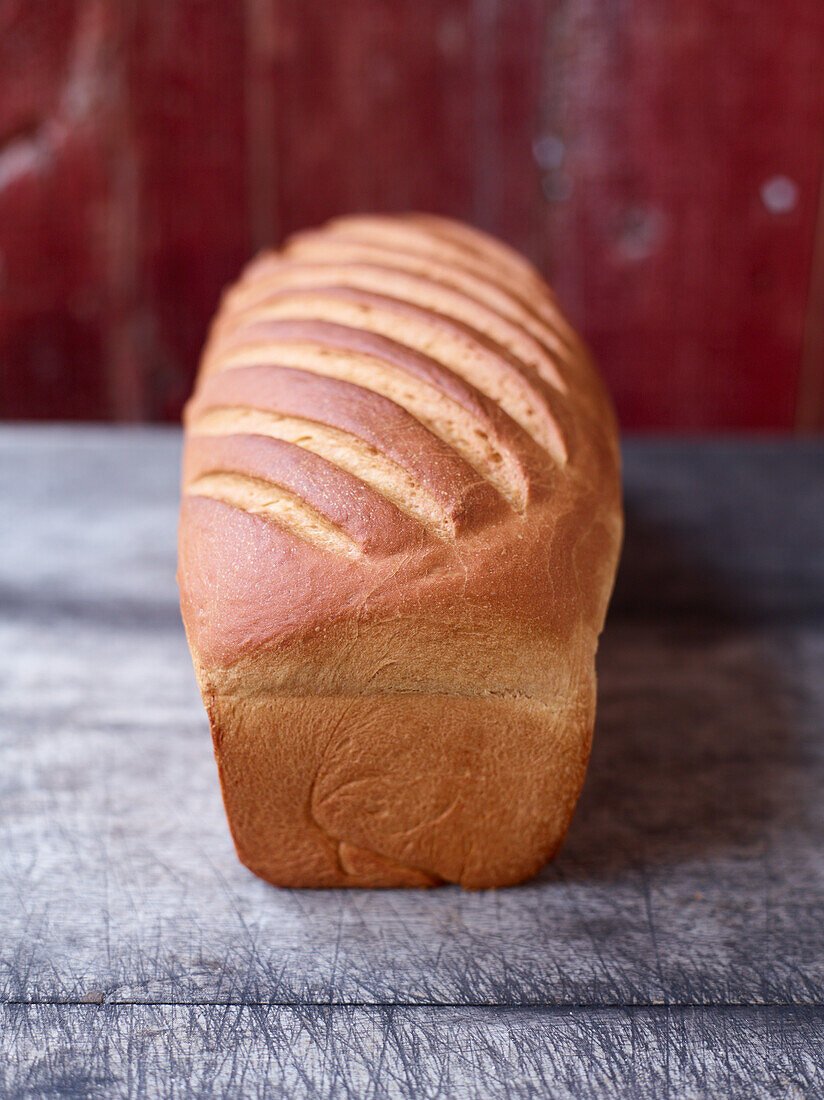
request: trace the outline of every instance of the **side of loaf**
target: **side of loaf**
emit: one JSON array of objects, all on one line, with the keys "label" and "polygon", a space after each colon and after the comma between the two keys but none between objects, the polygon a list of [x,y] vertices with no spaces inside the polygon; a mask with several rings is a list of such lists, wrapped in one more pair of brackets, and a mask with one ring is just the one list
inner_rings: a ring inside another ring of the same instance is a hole
[{"label": "side of loaf", "polygon": [[534,875],[562,844],[585,775],[595,713],[595,654],[617,565],[622,529],[617,432],[609,401],[589,357],[535,269],[505,245],[470,227],[432,215],[343,217],[256,258],[224,296],[204,351],[194,393],[186,409],[178,574],[184,623],[209,720],[227,814],[239,857],[255,874],[283,886],[419,886],[450,882],[478,889],[515,883]]}]

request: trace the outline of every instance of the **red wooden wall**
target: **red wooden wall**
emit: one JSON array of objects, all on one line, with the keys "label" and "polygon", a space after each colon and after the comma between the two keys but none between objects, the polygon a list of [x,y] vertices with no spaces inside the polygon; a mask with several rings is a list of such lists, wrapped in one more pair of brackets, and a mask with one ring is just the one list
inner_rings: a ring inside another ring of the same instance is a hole
[{"label": "red wooden wall", "polygon": [[468,219],[503,236],[542,265],[597,354],[627,427],[664,429],[817,428],[824,426],[824,223],[820,200],[824,139],[824,2],[788,0],[779,5],[738,0],[58,0],[0,0],[0,416],[168,420],[178,415],[218,293],[252,251],[292,230],[348,210],[430,209]]}]

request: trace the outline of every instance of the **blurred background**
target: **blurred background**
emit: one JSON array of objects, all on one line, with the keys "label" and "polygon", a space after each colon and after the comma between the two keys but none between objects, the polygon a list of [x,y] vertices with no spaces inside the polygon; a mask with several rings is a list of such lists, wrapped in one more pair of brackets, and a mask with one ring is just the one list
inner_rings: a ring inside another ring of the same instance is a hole
[{"label": "blurred background", "polygon": [[821,185],[824,144],[824,3],[820,0],[672,0],[0,0],[0,416],[15,419],[174,420],[190,388],[205,330],[222,288],[255,250],[340,212],[422,209],[464,218],[506,239],[540,265],[597,354],[626,429],[670,430],[824,430],[824,216]]}]

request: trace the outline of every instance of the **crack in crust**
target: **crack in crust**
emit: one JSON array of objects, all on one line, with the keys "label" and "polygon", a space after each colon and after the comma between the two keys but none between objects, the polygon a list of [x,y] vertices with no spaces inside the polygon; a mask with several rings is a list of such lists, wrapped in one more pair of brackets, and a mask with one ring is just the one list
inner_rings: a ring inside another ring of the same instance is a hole
[{"label": "crack in crust", "polygon": [[275,254],[265,256],[254,263],[248,273],[229,294],[227,304],[234,309],[259,305],[270,295],[286,287],[343,286],[388,296],[446,316],[471,328],[497,343],[536,371],[548,384],[557,387],[561,384],[557,364],[550,349],[520,323],[460,289],[383,265],[362,263],[292,261]]},{"label": "crack in crust", "polygon": [[[301,481],[243,465],[200,471],[201,481],[188,494],[207,496],[278,525],[317,548],[342,554],[387,552],[385,544],[359,536],[370,514],[368,495],[372,493],[417,524],[421,535],[451,540],[498,515],[502,506],[524,515],[533,494],[543,492],[570,459],[566,438],[580,378],[556,306],[536,274],[501,247],[434,219],[354,217],[293,237],[279,253],[266,253],[254,261],[225,296],[203,356],[199,382],[186,414],[191,441],[237,435],[287,443],[322,460]],[[333,472],[349,476],[350,510],[343,522],[332,503]],[[329,483],[326,494],[310,491],[320,478]],[[407,524],[403,537],[416,540]]]},{"label": "crack in crust", "polygon": [[361,552],[357,544],[343,531],[313,509],[303,500],[274,483],[260,478],[224,471],[220,471],[199,477],[186,488],[186,495],[213,499],[253,515],[260,516],[275,523],[315,547],[356,559]]},{"label": "crack in crust", "polygon": [[446,508],[401,466],[372,445],[353,435],[301,417],[281,415],[252,408],[214,408],[204,413],[191,424],[189,432],[190,440],[242,435],[282,441],[325,460],[325,466],[318,468],[318,476],[330,477],[336,469],[349,474],[352,479],[367,486],[436,537],[451,540],[457,535],[455,521]]},{"label": "crack in crust", "polygon": [[273,333],[266,343],[229,352],[223,357],[222,370],[230,370],[245,366],[283,366],[350,383],[366,391],[383,396],[397,404],[453,449],[517,511],[523,512],[526,502],[526,480],[517,457],[497,430],[494,416],[468,393],[449,386],[447,380],[434,376],[417,362],[407,363],[405,369],[389,359],[390,351],[370,341],[369,350],[358,351],[346,346],[349,341],[339,334],[336,343],[308,338],[301,340]]},{"label": "crack in crust", "polygon": [[567,388],[551,387],[511,355],[460,324],[430,312],[384,296],[337,287],[281,291],[258,308],[220,321],[204,354],[203,371],[208,374],[221,369],[224,355],[232,351],[266,347],[270,338],[291,323],[325,317],[324,325],[352,339],[366,330],[424,358],[463,381],[503,409],[538,445],[563,465],[569,454],[559,421],[558,400]]}]

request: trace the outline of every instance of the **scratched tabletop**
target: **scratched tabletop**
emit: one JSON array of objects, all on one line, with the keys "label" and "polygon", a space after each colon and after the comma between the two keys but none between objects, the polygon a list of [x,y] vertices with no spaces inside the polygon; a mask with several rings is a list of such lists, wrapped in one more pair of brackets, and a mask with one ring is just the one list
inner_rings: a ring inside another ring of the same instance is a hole
[{"label": "scratched tabletop", "polygon": [[824,1095],[824,443],[629,441],[624,448],[628,535],[618,585],[599,654],[599,710],[591,768],[562,856],[532,883],[498,892],[277,890],[252,876],[235,858],[223,814],[210,742],[177,609],[174,573],[179,436],[171,430],[5,427],[0,442],[0,1097],[297,1097],[820,1097]]}]

